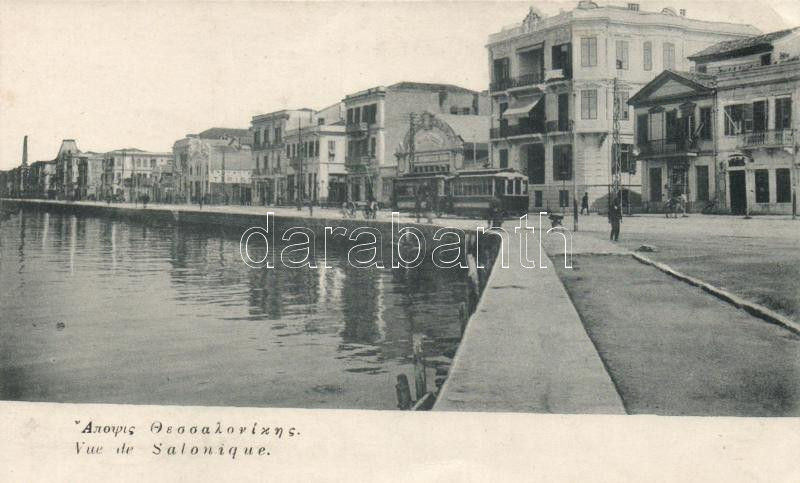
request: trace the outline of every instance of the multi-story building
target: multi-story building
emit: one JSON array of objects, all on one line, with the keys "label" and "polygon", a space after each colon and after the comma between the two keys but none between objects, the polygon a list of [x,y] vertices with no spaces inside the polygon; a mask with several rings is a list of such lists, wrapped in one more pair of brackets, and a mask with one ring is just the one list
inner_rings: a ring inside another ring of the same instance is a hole
[{"label": "multi-story building", "polygon": [[251,122],[251,131],[253,135],[253,143],[252,154],[255,168],[252,175],[253,193],[253,202],[260,205],[273,204],[281,204],[287,202],[287,172],[289,161],[287,157],[285,138],[286,132],[291,129],[298,129],[314,125],[316,117],[313,110],[305,108],[294,110],[282,110],[254,116]]},{"label": "multi-story building", "polygon": [[796,134],[800,125],[800,27],[714,45],[689,56],[696,64],[694,72],[664,71],[629,100],[635,109],[637,146],[642,166],[645,207],[651,211],[661,211],[669,198],[685,194],[691,211],[708,210],[738,214],[763,213],[791,213],[797,188],[798,143]]},{"label": "multi-story building", "polygon": [[391,203],[393,180],[397,175],[397,162],[396,151],[403,141],[411,123],[413,113],[429,112],[435,115],[446,114],[474,115],[481,111],[481,93],[453,85],[409,82],[401,82],[387,87],[381,86],[350,94],[345,97],[347,146],[346,164],[347,176],[347,198],[352,201],[367,201],[374,199],[386,205]]},{"label": "multi-story building", "polygon": [[12,170],[0,170],[0,197],[6,198],[12,198]]},{"label": "multi-story building", "polygon": [[13,198],[23,198],[30,197],[30,167],[26,165],[21,165],[3,172],[2,183],[0,186],[4,197]]},{"label": "multi-story building", "polygon": [[56,168],[57,197],[63,199],[74,199],[79,198],[78,179],[79,172],[78,168],[79,156],[80,152],[74,139],[63,139],[55,160]]},{"label": "multi-story building", "polygon": [[116,196],[127,201],[136,201],[140,196],[148,195],[151,199],[155,199],[155,193],[158,189],[156,183],[160,171],[164,170],[166,166],[174,164],[174,157],[172,153],[166,152],[151,152],[133,148],[112,150],[103,155],[102,188],[102,196]]},{"label": "multi-story building", "polygon": [[296,203],[298,199],[316,204],[338,205],[346,200],[345,148],[346,144],[345,126],[341,121],[330,124],[324,124],[325,118],[320,116],[317,125],[287,131],[285,141],[285,154],[288,161],[286,173],[286,202]]},{"label": "multi-story building", "polygon": [[[606,210],[612,177],[612,147],[615,131],[619,137],[624,202],[630,202],[629,193],[640,193],[640,178],[630,157],[634,130],[627,99],[664,69],[689,70],[687,56],[717,42],[759,34],[753,26],[691,19],[669,8],[656,12],[641,12],[637,3],[626,7],[600,6],[588,0],[582,0],[574,10],[547,18],[532,9],[522,23],[491,35],[487,44],[491,76],[490,96],[492,104],[491,156],[494,167],[511,167],[528,175],[530,186],[530,207],[535,210],[565,208],[588,191],[593,210]],[[619,106],[618,129],[614,128],[614,104]]]},{"label": "multi-story building", "polygon": [[30,168],[31,184],[31,190],[33,197],[51,199],[56,197],[56,188],[53,182],[56,172],[56,161],[37,161],[32,163]]},{"label": "multi-story building", "polygon": [[178,189],[179,197],[187,202],[198,202],[202,199],[209,203],[222,203],[226,202],[249,203],[252,198],[250,175],[254,168],[251,146],[254,140],[249,129],[212,128],[197,134],[190,134],[174,143],[173,152],[179,174]]},{"label": "multi-story building", "polygon": [[77,199],[90,199],[92,200],[102,198],[103,192],[103,184],[104,164],[105,154],[88,151],[90,152],[82,152],[73,156],[77,158],[78,175],[77,176]]}]

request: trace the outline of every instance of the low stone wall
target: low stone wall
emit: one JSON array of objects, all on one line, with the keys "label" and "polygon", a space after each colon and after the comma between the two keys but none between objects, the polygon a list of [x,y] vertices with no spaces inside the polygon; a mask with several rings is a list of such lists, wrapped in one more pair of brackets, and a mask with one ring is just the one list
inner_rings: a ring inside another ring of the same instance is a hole
[{"label": "low stone wall", "polygon": [[[143,223],[188,224],[225,227],[244,230],[253,227],[267,228],[267,213],[271,210],[264,208],[262,213],[246,213],[215,210],[213,205],[204,210],[189,208],[182,206],[171,209],[160,206],[144,208],[129,205],[77,203],[47,200],[2,199],[0,205],[4,209],[17,209],[23,206],[29,209],[42,210],[86,216],[93,216],[134,221]],[[341,227],[346,229],[348,236],[355,229],[364,227],[379,230],[384,254],[389,254],[386,249],[391,249],[393,230],[395,243],[398,237],[396,230],[406,227],[413,227],[419,230],[425,238],[425,257],[430,258],[433,248],[453,240],[434,240],[434,236],[437,231],[448,226],[446,221],[439,220],[438,224],[410,223],[406,221],[400,221],[393,227],[390,221],[382,220],[337,218],[318,214],[312,217],[306,215],[306,210],[295,216],[283,214],[274,214],[274,228],[278,236],[293,227],[302,227],[311,229],[319,242],[324,238],[326,227]],[[479,256],[482,264],[493,261],[498,247],[497,237],[483,234],[480,238],[479,246],[483,247]],[[455,226],[450,228],[465,230],[465,235],[476,234],[475,230],[468,231],[463,228],[464,224],[462,219],[461,227]],[[337,239],[341,241],[342,237],[338,235]],[[360,239],[358,243],[365,243]]]}]

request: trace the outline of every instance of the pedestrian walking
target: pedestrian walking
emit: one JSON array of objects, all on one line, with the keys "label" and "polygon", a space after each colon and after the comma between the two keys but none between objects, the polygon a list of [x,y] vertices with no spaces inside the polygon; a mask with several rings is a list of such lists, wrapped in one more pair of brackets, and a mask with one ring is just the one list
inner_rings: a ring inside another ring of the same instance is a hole
[{"label": "pedestrian walking", "polygon": [[421,210],[422,208],[421,204],[421,200],[424,195],[424,191],[425,190],[421,189],[416,193],[415,200],[415,208],[416,223],[420,223]]},{"label": "pedestrian walking", "polygon": [[376,219],[377,217],[378,205],[377,201],[373,199],[370,205],[371,219]]},{"label": "pedestrian walking", "polygon": [[682,213],[682,217],[688,217],[687,213],[686,215],[686,210],[688,202],[687,198],[685,193],[681,193],[679,200],[680,200],[680,208]]},{"label": "pedestrian walking", "polygon": [[489,214],[489,218],[488,222],[489,228],[497,227],[501,227],[503,222],[504,215],[502,207],[502,203],[499,198],[495,196],[492,199],[490,203]]},{"label": "pedestrian walking", "polygon": [[589,213],[589,203],[588,192],[585,192],[582,198],[581,203],[581,209],[580,214],[583,214],[585,208],[587,216]]},{"label": "pedestrian walking", "polygon": [[610,209],[608,215],[609,223],[611,224],[610,241],[618,241],[620,230],[620,225],[622,221],[622,216],[621,209],[618,203],[614,201],[614,203]]}]

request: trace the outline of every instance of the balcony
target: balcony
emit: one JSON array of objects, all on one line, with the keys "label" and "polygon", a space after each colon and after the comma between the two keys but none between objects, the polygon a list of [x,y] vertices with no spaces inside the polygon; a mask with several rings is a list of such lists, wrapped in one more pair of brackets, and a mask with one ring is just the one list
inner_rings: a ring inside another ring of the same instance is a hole
[{"label": "balcony", "polygon": [[788,146],[793,146],[794,142],[794,131],[789,129],[774,130],[741,134],[737,140],[737,147],[742,148],[775,147],[778,148]]},{"label": "balcony", "polygon": [[368,129],[368,122],[359,122],[357,123],[351,123],[346,125],[346,134],[358,134],[366,132]]},{"label": "balcony", "polygon": [[556,80],[561,80],[569,78],[565,69],[553,69],[545,71],[545,81],[548,82]]},{"label": "balcony", "polygon": [[524,74],[515,78],[506,78],[491,83],[491,88],[492,92],[504,91],[510,89],[534,86],[544,83],[544,76],[540,73],[531,73],[529,74]]},{"label": "balcony", "polygon": [[516,78],[509,79],[509,83],[510,85],[506,88],[510,90],[530,87],[534,87],[544,83],[544,78],[542,74],[536,72],[522,75]]},{"label": "balcony", "polygon": [[697,143],[684,138],[677,139],[666,139],[650,140],[643,144],[638,144],[641,151],[639,157],[669,154],[692,154],[697,152]]},{"label": "balcony", "polygon": [[360,156],[346,156],[345,164],[346,168],[363,166],[368,166],[372,164],[376,158],[373,156],[365,155]]},{"label": "balcony", "polygon": [[538,134],[545,134],[545,122],[526,122],[528,123],[523,123],[496,128],[492,128],[490,131],[490,138],[495,139]]},{"label": "balcony", "polygon": [[574,124],[572,120],[564,119],[558,119],[560,120],[547,121],[545,126],[547,133],[561,133],[572,132],[574,129]]},{"label": "balcony", "polygon": [[505,79],[500,79],[491,83],[490,88],[493,93],[496,92],[504,91],[510,87],[513,87],[513,78],[503,78]]}]

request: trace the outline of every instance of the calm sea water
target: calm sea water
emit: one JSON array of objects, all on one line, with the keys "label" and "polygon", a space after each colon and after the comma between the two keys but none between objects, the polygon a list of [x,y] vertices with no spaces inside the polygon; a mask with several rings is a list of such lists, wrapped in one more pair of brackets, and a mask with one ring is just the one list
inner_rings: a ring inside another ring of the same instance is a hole
[{"label": "calm sea water", "polygon": [[461,336],[456,307],[465,299],[464,273],[458,269],[443,270],[430,265],[411,270],[352,268],[347,262],[344,248],[328,249],[329,269],[289,269],[278,264],[274,269],[250,269],[239,257],[239,230],[183,225],[158,225],[26,210],[4,214],[0,220],[0,399],[33,401],[387,409],[396,407],[395,375],[405,373],[413,383],[411,334],[424,333],[430,387],[437,367],[448,365]]}]

